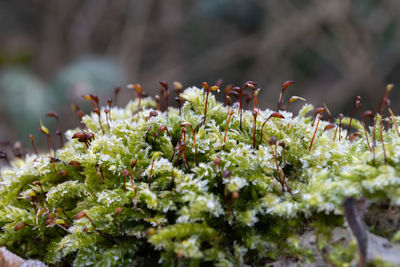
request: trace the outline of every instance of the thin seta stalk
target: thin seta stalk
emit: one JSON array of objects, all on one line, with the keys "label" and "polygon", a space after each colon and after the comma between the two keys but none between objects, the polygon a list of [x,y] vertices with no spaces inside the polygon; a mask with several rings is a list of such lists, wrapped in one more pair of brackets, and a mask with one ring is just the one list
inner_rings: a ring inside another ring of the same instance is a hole
[{"label": "thin seta stalk", "polygon": [[134,206],[136,210],[137,208],[137,195],[138,187],[134,184],[133,175],[133,170],[135,167],[137,163],[137,161],[138,160],[134,159],[131,161],[131,165],[130,178],[132,187],[135,193],[134,194]]},{"label": "thin seta stalk", "polygon": [[152,159],[151,168],[150,168],[148,181],[149,189],[151,189],[152,173],[154,168],[154,164],[157,158],[161,156],[162,156],[162,152],[155,152],[153,155]]},{"label": "thin seta stalk", "polygon": [[285,81],[281,86],[281,91],[278,102],[277,109],[278,111],[281,110],[283,103],[284,92],[285,92],[287,88],[295,83],[294,81],[288,80],[289,81]]},{"label": "thin seta stalk", "polygon": [[56,151],[55,146],[49,131],[43,124],[41,119],[40,121],[40,128],[38,128],[39,131],[46,135],[48,143],[49,151],[49,153],[51,153],[51,149],[53,149],[54,157],[56,153]]},{"label": "thin seta stalk", "polygon": [[373,164],[375,167],[375,162],[376,154],[375,156],[376,143],[375,126],[375,117],[373,112],[369,110],[368,110],[364,112],[362,116],[364,119],[365,122],[365,118],[370,118],[373,127],[372,140],[372,146],[371,151],[373,155]]},{"label": "thin seta stalk", "polygon": [[309,151],[311,151],[313,143],[315,139],[316,133],[318,129],[319,125],[322,115],[323,112],[326,112],[326,109],[321,107],[319,108],[317,108],[315,113],[314,120],[312,124],[313,125],[315,120],[317,120],[317,124],[315,128],[315,129],[311,142],[310,141]]},{"label": "thin seta stalk", "polygon": [[263,134],[263,129],[266,123],[272,118],[277,118],[282,119],[285,117],[279,112],[274,112],[263,122],[260,132],[260,138],[258,146],[262,144]]},{"label": "thin seta stalk", "polygon": [[393,123],[395,126],[396,131],[399,137],[400,137],[400,133],[398,127],[398,125],[396,117],[392,111],[391,108],[388,108],[389,111],[391,115]]},{"label": "thin seta stalk", "polygon": [[96,232],[103,237],[109,241],[114,242],[109,236],[97,228],[97,226],[91,218],[83,211],[81,211],[75,216],[74,220],[79,220],[85,217],[87,218],[93,227]]},{"label": "thin seta stalk", "polygon": [[255,149],[256,145],[256,122],[258,113],[257,110],[253,109],[252,116],[253,114],[253,125],[252,129],[253,133],[253,143],[252,148]]},{"label": "thin seta stalk", "polygon": [[202,85],[206,93],[205,105],[204,110],[204,114],[203,125],[205,125],[206,121],[207,111],[208,107],[208,103],[209,93],[212,91],[219,91],[219,86],[215,85],[210,87],[208,83],[207,82],[203,82]]},{"label": "thin seta stalk", "polygon": [[32,146],[33,149],[35,154],[37,155],[35,156],[39,156],[36,146],[34,142],[34,136],[31,134],[29,134],[29,138],[31,142]]},{"label": "thin seta stalk", "polygon": [[282,191],[284,194],[285,190],[292,196],[294,196],[293,195],[286,181],[285,176],[282,169],[280,168],[277,157],[277,140],[275,136],[272,136],[268,142],[268,143],[270,146],[274,145],[274,149],[271,149],[276,167],[278,175],[280,176],[280,182],[282,187]]},{"label": "thin seta stalk", "polygon": [[353,106],[350,118],[350,121],[348,126],[347,133],[345,139],[348,139],[350,135],[350,132],[352,121],[354,114],[355,110],[360,103],[361,102],[361,98],[360,96],[356,96],[354,100],[353,101]]},{"label": "thin seta stalk", "polygon": [[380,126],[380,139],[383,151],[384,159],[384,163],[387,164],[387,158],[386,151],[384,143],[383,134],[383,122],[382,117],[379,124]]},{"label": "thin seta stalk", "polygon": [[53,111],[50,111],[45,114],[46,117],[53,117],[57,122],[57,128],[56,133],[59,137],[60,141],[60,147],[63,147],[64,143],[63,139],[62,132],[60,124],[59,114]]},{"label": "thin seta stalk", "polygon": [[232,110],[231,110],[228,116],[227,123],[224,136],[224,144],[222,149],[224,149],[226,144],[226,139],[229,126],[230,121],[232,116],[235,112]]},{"label": "thin seta stalk", "polygon": [[184,127],[188,126],[190,129],[193,137],[195,156],[195,162],[196,166],[198,166],[197,153],[197,148],[196,144],[195,133],[191,123],[189,122],[182,122],[180,125],[181,128]]}]

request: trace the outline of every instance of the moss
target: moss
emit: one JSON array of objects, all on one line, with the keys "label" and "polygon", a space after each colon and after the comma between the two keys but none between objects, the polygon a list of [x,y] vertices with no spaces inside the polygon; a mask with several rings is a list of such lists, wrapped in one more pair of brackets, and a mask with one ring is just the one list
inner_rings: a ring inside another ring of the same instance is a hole
[{"label": "moss", "polygon": [[[156,264],[197,266],[207,264],[225,266],[244,265],[261,265],[281,256],[298,258],[302,262],[312,262],[310,251],[300,246],[297,239],[306,229],[314,228],[328,236],[331,228],[344,225],[342,204],[345,196],[367,196],[374,205],[400,206],[400,139],[393,125],[383,132],[387,159],[385,163],[379,131],[376,131],[375,160],[369,149],[364,136],[350,140],[345,138],[347,131],[342,129],[340,141],[336,129],[323,130],[330,123],[321,119],[318,130],[308,114],[314,108],[307,103],[296,117],[290,112],[280,111],[284,118],[272,117],[261,130],[263,122],[275,111],[267,109],[258,113],[254,137],[253,114],[249,111],[243,111],[242,123],[236,109],[228,127],[226,143],[224,137],[227,121],[227,107],[217,101],[211,93],[208,97],[207,116],[203,124],[206,97],[203,90],[193,87],[182,92],[181,97],[186,100],[180,111],[172,108],[146,119],[157,104],[150,99],[142,99],[140,112],[137,101],[131,102],[124,108],[112,107],[109,112],[109,124],[102,107],[100,113],[104,134],[99,125],[98,113],[83,116],[83,123],[88,127],[84,132],[95,133],[88,147],[71,136],[83,129],[68,130],[65,135],[68,140],[63,148],[55,151],[59,161],[55,163],[57,172],[64,170],[69,175],[59,177],[47,155],[27,155],[25,161],[13,161],[14,168],[2,168],[3,181],[0,190],[0,243],[24,257],[33,257],[54,265],[97,266],[143,265],[149,262]],[[337,248],[327,258],[335,264],[352,262],[354,254],[354,246],[341,250]],[[362,123],[353,119],[353,126],[362,130]],[[161,126],[166,126],[170,136],[163,132],[158,135]],[[27,225],[16,232],[15,226],[22,222]],[[72,161],[79,162],[80,168],[68,164]],[[37,185],[33,181],[41,181],[44,192]],[[135,158],[138,162],[131,170],[131,163]],[[193,127],[195,137],[186,123]],[[313,146],[309,147],[315,131]],[[344,119],[342,123],[348,123],[350,119]],[[277,144],[284,140],[284,146]]]}]

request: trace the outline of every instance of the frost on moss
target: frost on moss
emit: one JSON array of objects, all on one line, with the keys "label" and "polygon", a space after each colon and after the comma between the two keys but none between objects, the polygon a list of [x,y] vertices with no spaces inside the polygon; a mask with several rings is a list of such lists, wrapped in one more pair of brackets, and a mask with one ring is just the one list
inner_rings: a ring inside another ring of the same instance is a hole
[{"label": "frost on moss", "polygon": [[[101,108],[102,132],[96,113],[82,117],[87,131],[95,135],[89,146],[71,137],[82,129],[68,130],[65,135],[69,140],[56,154],[55,168],[47,155],[27,155],[25,162],[13,161],[14,168],[3,168],[0,192],[0,243],[22,256],[36,258],[51,264],[72,264],[76,266],[113,266],[155,264],[176,265],[196,265],[207,263],[223,266],[250,265],[257,266],[281,256],[298,256],[302,262],[311,260],[306,251],[287,240],[297,240],[304,228],[316,226],[315,221],[328,222],[328,228],[344,225],[342,203],[345,196],[366,196],[373,204],[388,203],[393,206],[400,206],[400,139],[393,124],[381,134],[376,130],[375,159],[362,133],[361,138],[346,139],[347,130],[323,129],[330,123],[321,119],[311,148],[312,139],[316,126],[309,114],[314,108],[308,104],[301,109],[298,116],[282,111],[283,118],[272,117],[261,130],[263,122],[275,112],[268,109],[259,111],[254,132],[252,111],[243,111],[242,124],[236,108],[230,121],[225,142],[224,136],[228,119],[228,107],[217,101],[213,95],[209,94],[207,117],[203,125],[205,97],[204,89],[192,87],[184,90],[180,97],[186,101],[180,110],[170,107],[167,112],[158,112],[157,116],[148,117],[157,105],[150,98],[141,100],[141,110],[137,112],[138,101],[129,103],[125,108],[111,107],[107,117]],[[361,132],[363,128],[361,122],[353,120],[353,126]],[[386,147],[386,165],[381,139]],[[348,124],[350,119],[343,119],[343,125]],[[81,211],[86,216],[75,218]],[[398,241],[399,232],[392,238]],[[277,145],[279,141],[284,141],[284,146]],[[160,131],[164,125],[169,131]],[[67,174],[60,177],[62,169]],[[370,141],[372,131],[367,132]],[[132,169],[131,162],[137,160]],[[258,144],[262,134],[263,142]]]}]

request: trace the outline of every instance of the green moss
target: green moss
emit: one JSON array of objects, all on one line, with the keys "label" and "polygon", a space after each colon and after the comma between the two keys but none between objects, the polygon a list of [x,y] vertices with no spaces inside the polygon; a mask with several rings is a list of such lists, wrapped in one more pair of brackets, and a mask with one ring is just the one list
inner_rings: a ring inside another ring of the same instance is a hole
[{"label": "green moss", "polygon": [[[216,101],[213,95],[209,96],[206,123],[202,125],[205,100],[203,90],[193,87],[185,90],[180,96],[186,100],[180,113],[175,107],[146,120],[150,111],[154,110],[155,104],[151,99],[142,99],[142,111],[136,112],[137,102],[131,102],[124,108],[113,107],[110,112],[109,128],[103,108],[101,113],[105,134],[99,127],[97,114],[86,115],[82,120],[95,137],[88,148],[77,140],[70,137],[81,129],[68,130],[65,135],[69,141],[57,153],[56,171],[65,170],[69,176],[58,179],[47,155],[28,155],[24,161],[13,161],[14,168],[2,168],[3,181],[0,190],[0,243],[24,257],[35,257],[49,264],[83,266],[110,266],[154,264],[197,266],[203,264],[226,266],[249,264],[258,266],[281,256],[298,258],[301,262],[313,261],[310,250],[299,245],[298,239],[305,229],[314,228],[328,238],[330,229],[344,224],[342,203],[345,196],[366,196],[374,203],[389,203],[393,206],[400,206],[400,139],[394,127],[383,132],[388,164],[385,164],[379,131],[376,131],[375,166],[364,136],[351,141],[345,139],[347,132],[343,128],[341,141],[337,134],[334,142],[335,129],[323,131],[328,122],[321,120],[312,148],[308,151],[316,125],[307,114],[314,109],[311,105],[305,105],[298,115],[292,118],[292,113],[281,111],[284,118],[271,118],[260,133],[262,123],[274,112],[268,109],[259,111],[256,126],[256,148],[252,149],[253,139],[253,117],[251,111],[244,111],[241,130],[238,112],[233,115],[224,145],[224,135],[227,122],[227,107]],[[352,244],[346,249],[335,248],[326,258],[335,264],[352,262],[356,248]],[[174,147],[180,139],[182,122],[190,122],[195,132],[196,146],[189,127],[185,128],[185,149],[177,150],[173,159]],[[133,171],[133,187],[129,174],[126,178],[126,192],[122,172],[126,168],[130,174],[132,159],[138,159]],[[284,141],[286,147],[270,145],[267,140],[273,136]],[[161,125],[167,126],[171,136],[171,141],[166,132],[155,138]],[[33,204],[40,210],[39,198],[46,208],[41,214],[35,211]],[[21,221],[29,225],[16,232],[14,227]],[[67,164],[72,161],[80,162],[82,170]],[[362,123],[353,120],[353,126],[362,131]],[[82,210],[87,215],[80,219],[72,220]],[[40,180],[45,192],[32,183]],[[218,166],[213,163],[218,157],[221,161]],[[37,193],[37,199],[31,197],[33,190]],[[322,235],[318,246],[324,246]],[[288,184],[283,188],[282,176]],[[264,142],[258,144],[262,133]],[[59,207],[65,212],[54,212]],[[49,217],[56,221],[49,222]]]}]

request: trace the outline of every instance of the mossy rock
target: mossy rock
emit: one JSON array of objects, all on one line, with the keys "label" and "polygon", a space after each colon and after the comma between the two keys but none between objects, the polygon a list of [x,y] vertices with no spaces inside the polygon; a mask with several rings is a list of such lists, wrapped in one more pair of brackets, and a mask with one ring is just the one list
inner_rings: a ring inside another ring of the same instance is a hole
[{"label": "mossy rock", "polygon": [[[29,154],[22,160],[14,160],[11,168],[3,168],[0,192],[0,244],[23,257],[39,259],[51,265],[98,266],[164,265],[199,266],[213,265],[222,266],[261,266],[283,257],[296,258],[298,263],[312,263],[314,259],[310,249],[301,245],[300,238],[305,231],[312,230],[327,233],[345,224],[343,213],[343,201],[345,197],[366,197],[374,205],[386,205],[397,209],[400,205],[400,140],[394,120],[399,117],[391,117],[390,126],[380,131],[381,115],[375,115],[376,128],[368,128],[369,146],[361,122],[353,119],[352,125],[362,131],[346,139],[347,131],[330,122],[314,118],[313,106],[306,103],[297,115],[281,110],[279,116],[271,116],[275,111],[268,109],[258,111],[255,123],[252,111],[244,110],[240,117],[238,110],[218,102],[213,94],[206,94],[203,89],[192,87],[183,91],[180,96],[185,102],[180,109],[170,107],[164,111],[157,111],[157,103],[150,98],[141,99],[140,110],[138,100],[129,103],[125,108],[113,107],[105,113],[106,108],[100,108],[99,112],[84,116],[82,121],[88,129],[72,129],[65,133],[67,143],[50,156],[46,154]],[[342,264],[354,262],[357,252],[340,259]],[[72,138],[77,132],[94,134],[94,138]],[[341,125],[346,126],[351,119],[343,118]],[[228,108],[234,112],[228,124]],[[207,114],[204,121],[205,102],[207,102]],[[157,115],[149,116],[155,110]]]}]

